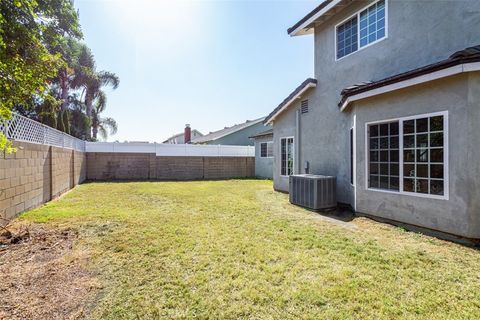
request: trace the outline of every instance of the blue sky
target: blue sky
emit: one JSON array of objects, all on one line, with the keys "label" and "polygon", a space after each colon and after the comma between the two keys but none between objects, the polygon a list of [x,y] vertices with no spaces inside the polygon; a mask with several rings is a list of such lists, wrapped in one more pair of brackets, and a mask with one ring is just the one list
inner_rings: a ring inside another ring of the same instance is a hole
[{"label": "blue sky", "polygon": [[194,1],[114,0],[76,0],[75,5],[79,10],[81,23],[87,45],[91,48],[96,58],[98,69],[115,72],[121,79],[120,87],[114,91],[108,90],[108,103],[105,115],[115,118],[119,125],[119,132],[108,141],[120,140],[160,142],[175,133],[182,131],[186,123],[204,133],[266,115],[284,99],[304,79],[313,75],[313,36],[289,37],[286,30],[317,5],[319,1]]}]

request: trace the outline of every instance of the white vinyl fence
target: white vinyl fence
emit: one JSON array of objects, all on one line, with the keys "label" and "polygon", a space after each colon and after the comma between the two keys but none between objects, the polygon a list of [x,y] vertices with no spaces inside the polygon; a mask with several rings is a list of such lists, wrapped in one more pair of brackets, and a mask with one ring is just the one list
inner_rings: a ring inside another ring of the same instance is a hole
[{"label": "white vinyl fence", "polygon": [[124,143],[110,142],[86,142],[86,152],[104,152],[127,153],[154,153],[158,156],[192,156],[215,157],[255,157],[255,151],[253,146],[238,146],[216,145],[202,145],[180,144],[167,144],[131,142]]},{"label": "white vinyl fence", "polygon": [[85,141],[79,139],[55,129],[20,115],[14,113],[11,119],[6,121],[0,121],[0,131],[9,139],[17,141],[54,146],[71,149],[84,152],[85,150]]},{"label": "white vinyl fence", "polygon": [[201,145],[179,144],[165,144],[137,142],[127,142],[123,143],[113,142],[87,142],[74,137],[33,120],[14,113],[11,119],[6,121],[0,121],[0,131],[8,138],[12,140],[17,141],[62,147],[84,152],[106,152],[129,153],[154,153],[158,156],[193,156],[216,157],[255,157],[254,146]]}]

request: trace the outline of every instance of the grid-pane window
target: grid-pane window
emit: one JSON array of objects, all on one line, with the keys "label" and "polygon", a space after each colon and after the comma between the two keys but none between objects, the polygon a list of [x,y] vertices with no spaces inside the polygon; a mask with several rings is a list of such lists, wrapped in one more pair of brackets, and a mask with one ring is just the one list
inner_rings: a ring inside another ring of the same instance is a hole
[{"label": "grid-pane window", "polygon": [[420,118],[403,121],[403,157],[404,163],[403,176],[403,191],[436,195],[444,195],[444,115],[437,116]]},{"label": "grid-pane window", "polygon": [[387,35],[387,10],[386,5],[388,0],[379,0],[368,7],[356,13],[355,15],[339,25],[335,27],[336,36],[336,58],[339,59],[359,50],[368,45],[386,37]]},{"label": "grid-pane window", "polygon": [[337,59],[341,58],[349,54],[358,50],[358,17],[356,16],[337,27]]},{"label": "grid-pane window", "polygon": [[281,141],[281,175],[286,176],[293,174],[294,149],[294,142],[293,138],[282,138]]},{"label": "grid-pane window", "polygon": [[399,129],[399,121],[379,124],[369,125],[368,129],[369,159],[369,174],[368,179],[369,187],[373,188],[399,191],[399,187]]},{"label": "grid-pane window", "polygon": [[267,143],[261,143],[260,146],[260,156],[262,157],[266,157],[267,155]]},{"label": "grid-pane window", "polygon": [[359,27],[360,31],[360,47],[365,46],[382,38],[386,35],[385,29],[386,25],[385,8],[385,1],[381,0],[364,10],[360,14],[360,23]]},{"label": "grid-pane window", "polygon": [[273,143],[271,142],[264,142],[260,144],[260,157],[264,158],[269,157],[273,157]]},{"label": "grid-pane window", "polygon": [[447,141],[447,112],[439,112],[434,114],[403,118],[382,123],[369,124],[367,128],[368,164],[368,188],[399,191],[401,193],[414,193],[443,198],[448,197],[448,169],[446,161],[448,148]]}]

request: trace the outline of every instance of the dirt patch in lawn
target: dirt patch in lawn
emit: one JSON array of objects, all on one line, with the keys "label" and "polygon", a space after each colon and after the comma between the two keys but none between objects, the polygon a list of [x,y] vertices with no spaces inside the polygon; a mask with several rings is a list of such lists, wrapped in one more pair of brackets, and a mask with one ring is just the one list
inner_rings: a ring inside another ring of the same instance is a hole
[{"label": "dirt patch in lawn", "polygon": [[89,253],[73,247],[78,234],[75,230],[69,229],[54,228],[43,224],[32,224],[18,223],[13,226],[8,227],[8,231],[0,228],[0,319],[77,319],[85,315],[87,306],[99,287],[93,273],[85,267]]}]

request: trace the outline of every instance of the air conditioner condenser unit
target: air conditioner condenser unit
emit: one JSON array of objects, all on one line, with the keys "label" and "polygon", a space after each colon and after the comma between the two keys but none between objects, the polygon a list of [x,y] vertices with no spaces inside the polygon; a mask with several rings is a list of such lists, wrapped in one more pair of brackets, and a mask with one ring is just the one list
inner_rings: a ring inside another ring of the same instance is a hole
[{"label": "air conditioner condenser unit", "polygon": [[336,177],[310,174],[299,174],[289,176],[289,199],[291,203],[314,210],[330,209],[337,206],[336,195]]}]

